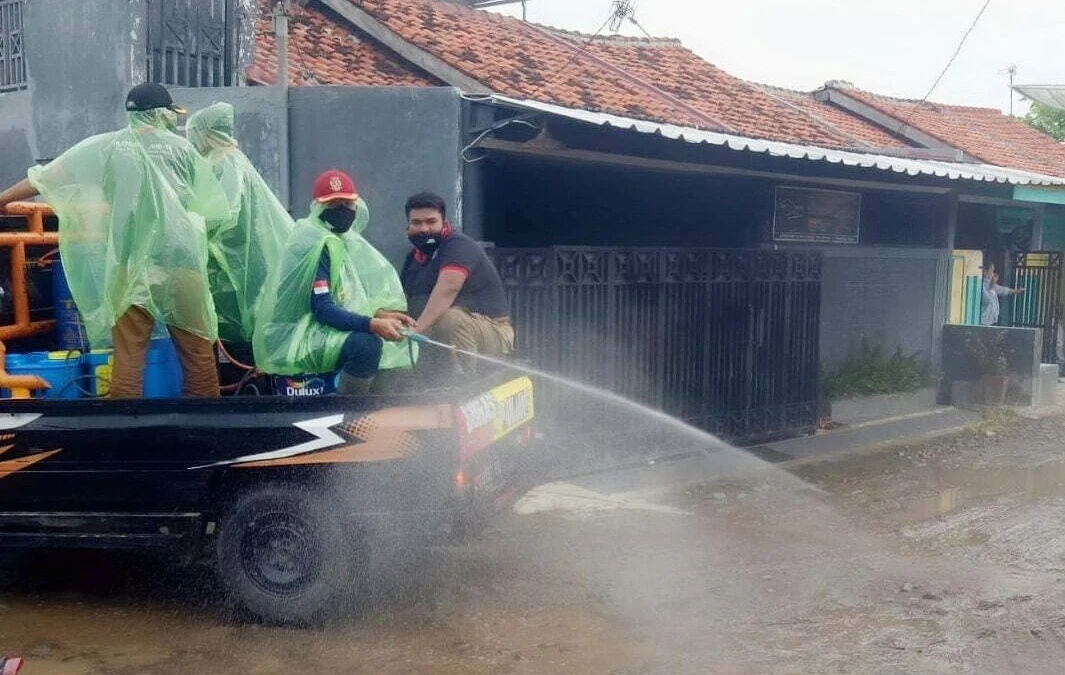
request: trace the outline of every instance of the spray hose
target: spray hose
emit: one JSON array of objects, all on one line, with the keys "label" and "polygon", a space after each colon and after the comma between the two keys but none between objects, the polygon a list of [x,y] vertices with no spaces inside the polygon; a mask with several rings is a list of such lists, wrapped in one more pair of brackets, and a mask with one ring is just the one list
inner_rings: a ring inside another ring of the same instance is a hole
[{"label": "spray hose", "polygon": [[418,343],[422,345],[430,344],[435,346],[455,350],[454,346],[434,340],[420,333],[409,330],[403,330],[399,332],[413,343]]},{"label": "spray hose", "polygon": [[401,332],[404,336],[412,342],[422,344],[427,344],[428,340],[423,334],[417,333],[413,331],[406,330]]}]

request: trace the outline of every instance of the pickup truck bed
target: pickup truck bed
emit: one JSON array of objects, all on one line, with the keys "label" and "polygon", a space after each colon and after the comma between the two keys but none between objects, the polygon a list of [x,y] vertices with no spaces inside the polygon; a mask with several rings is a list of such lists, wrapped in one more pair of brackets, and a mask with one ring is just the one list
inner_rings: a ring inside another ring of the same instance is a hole
[{"label": "pickup truck bed", "polygon": [[514,501],[528,485],[524,471],[531,449],[530,424],[534,415],[532,382],[504,369],[464,388],[395,396],[235,397],[206,400],[0,400],[0,547],[155,548],[167,554],[207,553],[233,600],[267,620],[303,623],[328,609],[359,574],[363,556],[380,537],[431,538],[460,535],[478,527],[492,513]]}]

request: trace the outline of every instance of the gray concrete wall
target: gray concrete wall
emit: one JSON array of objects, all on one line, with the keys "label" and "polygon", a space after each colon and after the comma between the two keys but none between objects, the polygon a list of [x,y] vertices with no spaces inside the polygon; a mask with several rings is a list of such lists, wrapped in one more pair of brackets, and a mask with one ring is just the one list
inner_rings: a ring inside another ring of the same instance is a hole
[{"label": "gray concrete wall", "polygon": [[461,227],[460,100],[457,90],[446,88],[355,87],[309,87],[290,89],[290,153],[292,209],[297,216],[305,215],[316,175],[330,168],[339,168],[350,173],[370,207],[371,221],[366,234],[369,240],[396,264],[400,264],[409,248],[406,238],[403,206],[408,195],[426,189],[439,193],[448,203],[450,220],[457,227]]},{"label": "gray concrete wall", "polygon": [[823,251],[822,294],[820,348],[822,367],[831,369],[838,366],[864,336],[891,351],[898,346],[909,352],[920,351],[933,365],[938,364],[940,355],[940,338],[946,310],[949,256],[945,250],[926,249],[826,247]]},{"label": "gray concrete wall", "polygon": [[225,88],[172,88],[173,99],[189,108],[190,113],[222,100],[234,106],[236,127],[235,132],[240,147],[282,202],[289,208],[287,171],[288,151],[288,116],[284,93],[276,87],[229,87]]},{"label": "gray concrete wall", "polygon": [[945,389],[951,393],[951,404],[958,406],[968,406],[989,403],[985,400],[981,380],[985,374],[991,374],[986,359],[999,356],[1005,358],[1008,378],[1007,405],[1030,406],[1039,404],[1040,376],[1043,339],[1041,329],[1011,328],[990,326],[946,325],[943,334],[943,373]]},{"label": "gray concrete wall", "polygon": [[26,3],[23,24],[28,86],[25,90],[0,94],[0,155],[5,159],[0,165],[0,183],[6,186],[23,178],[29,165],[51,159],[87,136],[115,129],[124,123],[123,100],[133,81],[136,56],[143,52],[143,0],[116,2],[112,0],[34,0]]},{"label": "gray concrete wall", "polygon": [[143,67],[143,32],[144,0],[129,0],[118,2],[111,0],[35,0],[26,3],[24,22],[24,40],[32,105],[32,117],[35,159],[51,159],[85,137],[117,128],[126,120],[123,105],[126,92],[132,86],[135,66]]},{"label": "gray concrete wall", "polygon": [[[24,177],[27,166],[52,159],[85,137],[115,129],[125,124],[124,99],[131,85],[146,80],[146,0],[32,0],[25,3],[24,40],[28,82],[25,90],[0,94],[0,155],[6,160],[0,164],[0,184],[8,185]],[[279,153],[275,140],[276,118],[264,119],[253,115],[237,122],[253,153],[268,160]],[[245,19],[240,31],[246,46],[256,11],[256,0],[239,0],[240,15]],[[288,188],[281,172],[270,168],[267,160],[264,176],[284,194]],[[240,55],[241,64],[247,63],[251,53],[245,48]],[[249,97],[231,101],[241,110],[239,103]]]},{"label": "gray concrete wall", "polygon": [[26,170],[35,163],[38,157],[36,137],[32,121],[33,107],[30,93],[25,91],[0,93],[0,156],[3,160],[0,164],[0,186],[6,187],[26,177]]}]

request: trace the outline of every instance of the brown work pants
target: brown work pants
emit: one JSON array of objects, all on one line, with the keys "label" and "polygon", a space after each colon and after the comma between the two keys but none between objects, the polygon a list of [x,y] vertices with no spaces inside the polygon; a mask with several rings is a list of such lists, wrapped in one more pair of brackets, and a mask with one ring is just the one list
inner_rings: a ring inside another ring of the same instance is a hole
[{"label": "brown work pants", "polygon": [[[462,350],[494,357],[505,355],[513,350],[515,334],[508,317],[492,318],[472,312],[460,307],[452,307],[441,316],[429,331],[429,337]],[[461,374],[471,374],[476,372],[476,359],[451,352],[451,365],[455,372]],[[422,354],[429,350],[423,349]]]},{"label": "brown work pants", "polygon": [[[143,378],[146,354],[154,327],[154,317],[141,307],[133,306],[118,320],[112,330],[114,354],[110,394],[111,398],[124,398],[139,397],[143,395]],[[183,370],[183,395],[189,397],[215,397],[219,395],[219,382],[212,343],[207,339],[173,326],[167,326]]]}]

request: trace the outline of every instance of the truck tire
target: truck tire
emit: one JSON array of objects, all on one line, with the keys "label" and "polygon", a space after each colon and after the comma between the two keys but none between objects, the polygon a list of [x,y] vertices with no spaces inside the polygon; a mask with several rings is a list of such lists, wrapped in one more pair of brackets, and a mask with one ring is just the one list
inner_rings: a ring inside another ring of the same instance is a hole
[{"label": "truck tire", "polygon": [[219,574],[231,599],[262,620],[285,624],[306,624],[314,621],[334,607],[351,585],[357,563],[352,531],[344,527],[340,517],[326,508],[327,500],[297,485],[280,485],[254,489],[239,496],[223,514],[217,542],[217,562]]}]

